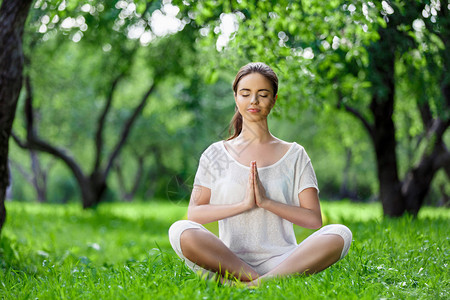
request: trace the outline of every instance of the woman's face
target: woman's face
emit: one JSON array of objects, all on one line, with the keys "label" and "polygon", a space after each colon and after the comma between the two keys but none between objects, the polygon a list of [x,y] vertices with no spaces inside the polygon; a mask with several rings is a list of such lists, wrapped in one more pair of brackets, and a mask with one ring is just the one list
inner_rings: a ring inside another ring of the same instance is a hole
[{"label": "woman's face", "polygon": [[251,73],[241,78],[238,84],[235,99],[238,109],[244,119],[251,121],[258,121],[267,118],[267,116],[270,112],[276,100],[276,95],[274,98],[272,84],[268,79],[259,73]]}]

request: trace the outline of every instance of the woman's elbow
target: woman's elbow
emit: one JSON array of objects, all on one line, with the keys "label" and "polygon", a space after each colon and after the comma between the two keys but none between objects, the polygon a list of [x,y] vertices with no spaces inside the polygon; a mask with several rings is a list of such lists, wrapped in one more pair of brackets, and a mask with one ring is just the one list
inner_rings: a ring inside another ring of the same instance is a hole
[{"label": "woman's elbow", "polygon": [[202,224],[202,221],[198,213],[197,213],[193,210],[192,209],[188,209],[187,216],[187,220],[199,223],[200,224]]},{"label": "woman's elbow", "polygon": [[318,229],[322,227],[322,221],[320,220],[315,222],[314,222],[310,228],[310,229],[314,229],[314,230]]},{"label": "woman's elbow", "polygon": [[313,219],[310,225],[310,229],[317,229],[321,228],[323,224],[321,215],[317,216],[319,217],[314,218],[314,221]]},{"label": "woman's elbow", "polygon": [[188,209],[187,216],[187,220],[196,222],[195,213],[190,209]]}]

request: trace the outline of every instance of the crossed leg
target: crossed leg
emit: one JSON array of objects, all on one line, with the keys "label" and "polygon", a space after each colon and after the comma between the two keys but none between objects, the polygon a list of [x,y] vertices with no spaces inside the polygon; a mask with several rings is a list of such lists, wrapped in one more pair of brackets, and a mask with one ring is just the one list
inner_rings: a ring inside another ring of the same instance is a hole
[{"label": "crossed leg", "polygon": [[280,263],[261,277],[257,271],[238,257],[218,238],[199,224],[191,221],[179,221],[174,223],[169,231],[170,239],[172,246],[179,256],[187,259],[186,263],[192,268],[197,265],[205,269],[224,276],[230,274],[242,281],[252,285],[257,285],[263,280],[278,276],[285,276],[295,274],[313,274],[319,272],[333,264],[346,255],[352,239],[351,231],[346,227],[342,225],[330,225],[326,226],[306,239],[288,256]]},{"label": "crossed leg", "polygon": [[250,266],[234,254],[223,242],[210,232],[203,230],[194,228],[183,231],[180,237],[180,242],[181,250],[184,256],[191,261],[204,268],[224,276],[229,274],[237,278],[242,281],[249,282],[259,277],[259,274]]},{"label": "crossed leg", "polygon": [[290,255],[272,270],[249,283],[249,285],[258,285],[263,281],[274,277],[291,275],[295,274],[300,275],[307,275],[317,273],[327,268],[336,262],[341,258],[341,254],[344,247],[344,240],[341,236],[334,234],[324,234],[322,235],[314,236],[298,246]]}]

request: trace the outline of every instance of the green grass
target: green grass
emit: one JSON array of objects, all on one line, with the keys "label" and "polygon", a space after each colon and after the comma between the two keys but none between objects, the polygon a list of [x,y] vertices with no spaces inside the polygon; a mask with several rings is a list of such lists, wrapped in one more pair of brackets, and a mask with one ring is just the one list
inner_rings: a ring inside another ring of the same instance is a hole
[{"label": "green grass", "polygon": [[[327,270],[310,277],[293,277],[273,280],[265,283],[259,289],[251,289],[223,286],[213,281],[203,281],[184,266],[171,249],[166,233],[171,223],[185,216],[186,209],[183,205],[166,202],[102,204],[96,211],[84,211],[76,205],[44,205],[12,202],[7,204],[8,217],[0,241],[0,299],[7,299],[166,299],[170,298],[187,299],[372,299],[390,298],[411,299],[449,299],[450,289],[449,254],[450,210],[441,208],[424,208],[418,218],[383,219],[380,204],[357,204],[349,202],[322,202],[325,223],[343,223],[353,231],[353,244],[347,257]],[[300,240],[313,232],[296,227],[296,234]]]}]

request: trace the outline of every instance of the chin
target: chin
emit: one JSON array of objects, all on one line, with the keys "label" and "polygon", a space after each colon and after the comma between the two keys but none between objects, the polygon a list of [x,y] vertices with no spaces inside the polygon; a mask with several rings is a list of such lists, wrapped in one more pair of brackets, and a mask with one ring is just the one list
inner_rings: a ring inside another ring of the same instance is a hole
[{"label": "chin", "polygon": [[252,122],[257,122],[262,120],[266,120],[267,119],[267,115],[257,115],[253,114],[251,115],[247,115],[246,120]]}]

